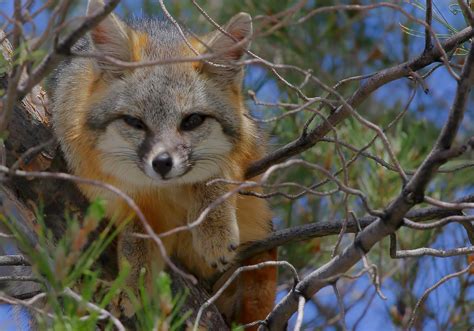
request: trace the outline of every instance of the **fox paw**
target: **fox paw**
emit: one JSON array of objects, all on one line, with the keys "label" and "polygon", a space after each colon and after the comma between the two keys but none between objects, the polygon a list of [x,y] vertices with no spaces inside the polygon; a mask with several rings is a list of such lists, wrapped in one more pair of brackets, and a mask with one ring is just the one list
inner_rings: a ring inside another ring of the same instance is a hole
[{"label": "fox paw", "polygon": [[220,271],[224,271],[232,263],[235,258],[239,244],[239,231],[236,224],[229,224],[228,228],[221,229],[210,233],[204,229],[197,229],[193,233],[193,245],[198,254],[202,257],[209,266]]},{"label": "fox paw", "polygon": [[135,313],[135,309],[131,301],[128,296],[123,292],[121,292],[111,301],[110,306],[110,310],[112,314],[118,318],[125,317],[129,318],[133,316]]}]

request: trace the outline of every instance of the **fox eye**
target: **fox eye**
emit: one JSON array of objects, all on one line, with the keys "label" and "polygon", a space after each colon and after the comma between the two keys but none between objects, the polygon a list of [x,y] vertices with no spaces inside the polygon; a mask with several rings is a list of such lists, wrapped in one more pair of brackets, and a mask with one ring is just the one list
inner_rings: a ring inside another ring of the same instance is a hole
[{"label": "fox eye", "polygon": [[180,126],[181,130],[186,131],[188,131],[193,130],[200,126],[204,121],[205,120],[205,116],[201,114],[197,113],[194,113],[189,115],[183,119]]},{"label": "fox eye", "polygon": [[125,123],[130,126],[136,129],[140,130],[144,130],[146,127],[146,126],[143,122],[143,121],[138,118],[132,116],[126,115],[125,114],[122,118]]}]

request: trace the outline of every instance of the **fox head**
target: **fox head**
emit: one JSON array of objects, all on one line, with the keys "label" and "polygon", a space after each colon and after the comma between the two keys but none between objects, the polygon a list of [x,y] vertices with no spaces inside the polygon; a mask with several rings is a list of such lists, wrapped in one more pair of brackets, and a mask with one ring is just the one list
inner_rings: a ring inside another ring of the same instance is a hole
[{"label": "fox head", "polygon": [[[90,32],[90,48],[102,56],[92,59],[97,85],[90,92],[91,103],[87,110],[85,124],[95,137],[95,147],[101,153],[100,160],[102,171],[122,180],[145,185],[201,182],[223,173],[229,165],[229,156],[244,134],[248,134],[250,123],[246,117],[240,94],[243,74],[241,67],[236,66],[235,62],[241,59],[249,45],[249,38],[252,33],[251,17],[243,12],[233,17],[224,27],[228,35],[217,31],[199,39],[186,36],[199,55],[216,54],[215,58],[199,62],[187,62],[131,68],[107,61],[105,56],[126,62],[176,59],[197,56],[186,43],[174,24],[161,21],[148,20],[126,23],[111,14]],[[103,7],[103,0],[89,0],[87,13],[91,14]]]}]

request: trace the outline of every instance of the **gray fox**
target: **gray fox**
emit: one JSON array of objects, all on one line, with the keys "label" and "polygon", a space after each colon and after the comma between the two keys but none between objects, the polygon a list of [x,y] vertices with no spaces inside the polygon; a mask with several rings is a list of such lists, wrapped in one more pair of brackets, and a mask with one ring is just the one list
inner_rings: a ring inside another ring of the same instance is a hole
[{"label": "gray fox", "polygon": [[[229,189],[229,184],[205,184],[217,177],[241,182],[249,164],[263,155],[264,150],[255,125],[248,117],[241,90],[243,69],[232,64],[242,58],[251,42],[244,42],[240,48],[233,47],[237,41],[246,41],[252,33],[251,15],[239,13],[224,26],[230,37],[218,31],[202,37],[206,47],[194,37],[187,36],[190,43],[202,54],[213,52],[220,55],[209,62],[199,61],[133,68],[116,65],[101,58],[72,57],[57,69],[52,95],[52,105],[54,129],[70,169],[74,174],[112,184],[131,196],[139,206],[156,233],[161,233],[195,220],[204,208]],[[230,266],[242,245],[267,237],[272,230],[271,213],[265,200],[239,194],[226,201],[213,210],[197,228],[163,238],[169,256],[177,259],[200,279],[209,279]],[[126,62],[189,57],[195,56],[173,24],[157,20],[145,19],[125,23],[112,13],[75,46],[77,50],[92,51]],[[276,288],[276,269],[272,267],[243,274],[232,288],[227,291],[216,305],[228,321],[246,323],[265,318],[273,306]],[[127,284],[134,289],[141,267],[164,269],[164,263],[153,241],[130,236],[130,231],[138,231],[139,223],[132,221],[132,225],[119,236],[118,257],[131,263],[132,271]],[[125,219],[133,216],[133,212],[120,198],[98,187],[80,185],[80,189],[90,200],[101,197],[107,200],[107,214],[110,218]],[[277,253],[273,250],[243,262],[249,264],[275,259]],[[89,0],[87,15],[104,6],[103,0]],[[130,304],[122,303],[120,308],[127,317],[134,313]]]}]

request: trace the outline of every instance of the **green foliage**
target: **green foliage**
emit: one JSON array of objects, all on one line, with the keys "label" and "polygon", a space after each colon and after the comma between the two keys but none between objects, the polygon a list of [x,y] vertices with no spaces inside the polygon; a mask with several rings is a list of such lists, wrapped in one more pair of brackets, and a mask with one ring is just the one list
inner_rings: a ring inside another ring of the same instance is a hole
[{"label": "green foliage", "polygon": [[[34,274],[41,283],[42,289],[46,294],[46,306],[43,310],[48,311],[49,315],[40,313],[36,315],[41,329],[56,330],[94,330],[99,324],[106,330],[114,329],[112,322],[95,309],[89,308],[88,303],[92,302],[101,309],[112,309],[119,294],[124,291],[131,297],[136,310],[137,328],[141,330],[156,330],[157,326],[162,326],[169,330],[179,330],[190,313],[179,314],[187,293],[173,296],[171,292],[171,281],[168,275],[162,272],[153,278],[152,288],[145,289],[144,279],[145,269],[139,281],[139,295],[137,296],[124,285],[131,267],[126,263],[122,264],[115,279],[104,280],[98,262],[100,256],[116,237],[126,223],[116,224],[105,219],[105,201],[97,200],[91,203],[82,221],[78,220],[76,216],[65,215],[66,226],[64,234],[59,240],[55,239],[51,230],[45,226],[41,205],[37,208],[36,215],[37,224],[34,230],[37,243],[32,246],[31,235],[24,231],[17,220],[5,215],[1,215],[1,220],[15,236],[22,250],[32,263]],[[81,296],[81,300],[68,295],[69,288]]]},{"label": "green foliage", "polygon": [[157,277],[152,277],[152,281],[151,288],[145,287],[145,277],[146,271],[143,269],[140,276],[139,282],[140,296],[137,298],[132,292],[128,292],[135,306],[142,308],[137,313],[137,326],[139,330],[179,330],[189,316],[193,313],[189,310],[182,315],[181,310],[187,295],[187,291],[183,293],[173,296],[171,292],[171,280],[168,274],[160,272]]}]

